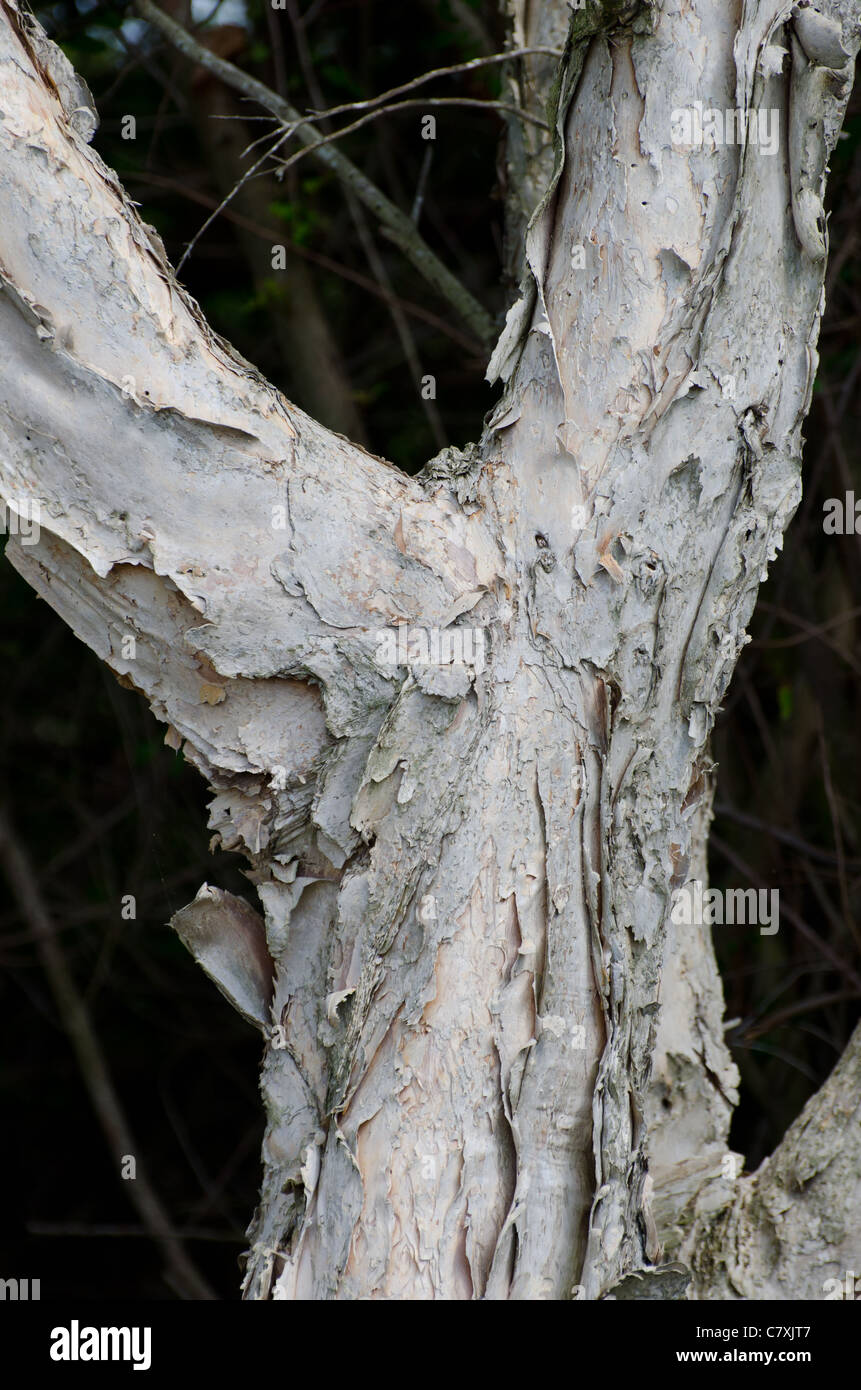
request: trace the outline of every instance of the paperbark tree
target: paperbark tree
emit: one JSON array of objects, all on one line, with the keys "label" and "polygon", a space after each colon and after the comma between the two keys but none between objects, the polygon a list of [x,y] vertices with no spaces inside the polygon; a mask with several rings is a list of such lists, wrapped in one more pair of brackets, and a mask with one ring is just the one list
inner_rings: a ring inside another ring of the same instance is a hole
[{"label": "paperbark tree", "polygon": [[[249,1298],[822,1297],[823,1281],[857,1265],[861,1191],[860,1030],[834,1074],[758,1174],[740,1177],[726,1143],[737,1078],[722,1036],[722,992],[708,932],[672,922],[671,893],[704,873],[711,790],[708,736],[741,647],[758,588],[800,497],[801,431],[813,384],[826,248],[822,201],[827,158],[840,130],[861,30],[856,0],[818,0],[817,9],[776,0],[592,0],[580,6],[510,0],[514,44],[565,46],[550,100],[551,141],[518,129],[509,142],[509,247],[525,244],[526,277],[488,368],[505,387],[478,444],[442,452],[414,479],[321,426],[283,398],[206,325],[114,176],[89,146],[95,123],[88,97],[64,58],[13,0],[0,0],[0,294],[2,492],[14,516],[39,502],[41,536],[9,538],[12,564],[126,683],[140,690],[211,786],[215,842],[246,854],[263,914],[207,886],[173,922],[202,965],[265,1036],[261,1089],[267,1117],[260,1205],[251,1229],[245,1288]],[[526,112],[541,112],[548,57],[512,69],[511,87]],[[427,660],[447,644],[461,661]]]}]

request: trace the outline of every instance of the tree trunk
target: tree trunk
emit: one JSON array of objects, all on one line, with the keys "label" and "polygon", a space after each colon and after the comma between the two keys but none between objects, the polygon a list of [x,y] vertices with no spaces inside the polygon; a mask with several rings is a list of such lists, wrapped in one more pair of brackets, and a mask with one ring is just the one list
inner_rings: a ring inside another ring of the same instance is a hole
[{"label": "tree trunk", "polygon": [[[711,789],[708,743],[765,572],[800,497],[801,428],[812,391],[825,262],[822,184],[850,88],[860,20],[854,0],[819,0],[818,10],[772,0],[656,4],[606,0],[575,10],[552,101],[553,145],[512,144],[509,174],[513,221],[545,193],[528,226],[524,284],[490,364],[506,388],[477,445],[441,453],[413,480],[292,407],[207,327],[112,174],[87,144],[94,120],[67,62],[11,0],[0,0],[3,110],[0,126],[0,351],[17,369],[2,384],[2,490],[13,510],[41,503],[39,544],[11,538],[7,553],[21,573],[123,680],[142,690],[214,790],[210,822],[222,847],[248,855],[263,920],[207,888],[174,922],[207,971],[263,1031],[264,1173],[244,1283],[248,1298],[341,1298],[800,1297],[845,1268],[859,1211],[858,1041],[758,1175],[738,1177],[726,1143],[737,1078],[722,1036],[722,993],[708,932],[671,921],[672,890],[704,876]],[[686,141],[682,114],[697,104],[739,114],[738,139]],[[517,42],[546,42],[568,7],[511,3]],[[537,109],[540,94],[526,70],[519,99]],[[790,1213],[792,1235],[774,1236],[777,1211]]]}]

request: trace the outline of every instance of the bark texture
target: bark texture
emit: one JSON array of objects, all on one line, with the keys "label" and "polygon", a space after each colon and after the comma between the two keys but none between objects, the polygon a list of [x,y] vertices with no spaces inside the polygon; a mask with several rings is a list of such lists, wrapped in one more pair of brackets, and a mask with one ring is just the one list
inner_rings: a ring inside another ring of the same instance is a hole
[{"label": "bark texture", "polygon": [[858,1299],[857,1278],[861,1241],[861,1025],[829,1079],[805,1107],[776,1150],[753,1176],[734,1185],[712,1181],[697,1194],[683,1250],[694,1269],[693,1296],[710,1299]]},{"label": "bark texture", "polygon": [[[576,10],[553,95],[552,170],[526,236],[526,277],[490,366],[505,388],[478,445],[442,451],[415,480],[310,420],[211,333],[117,183],[87,143],[93,115],[66,62],[10,0],[0,0],[0,342],[7,362],[0,405],[4,495],[42,501],[41,543],[8,549],[18,569],[122,678],[138,687],[212,785],[215,840],[248,856],[264,915],[257,924],[227,896],[204,890],[176,925],[230,998],[264,1029],[265,1169],[244,1284],[249,1298],[547,1298],[682,1295],[693,1267],[692,1295],[804,1296],[810,1281],[789,1249],[775,1271],[761,1250],[736,1273],[809,1158],[811,1126],[794,1131],[763,1173],[716,1192],[737,1079],[721,1035],[722,997],[709,941],[668,921],[671,890],[701,873],[710,804],[708,740],[760,586],[800,495],[801,428],[812,388],[823,281],[822,181],[848,96],[859,25],[856,3],[822,0],[817,20],[779,0],[599,5],[586,28]],[[780,145],[772,156],[754,141],[686,149],[673,138],[673,112],[694,105],[779,113]],[[482,630],[484,659],[441,666],[380,660],[381,635],[397,628]],[[518,43],[557,34],[563,6],[516,6]],[[537,148],[512,163],[520,208],[530,206],[549,154]],[[846,1113],[853,1061],[813,1104],[826,1117]],[[858,1186],[826,1190],[836,1228],[858,1212]],[[811,1234],[824,1207],[792,1197],[793,1218]],[[834,1260],[849,1247],[823,1233]]]}]

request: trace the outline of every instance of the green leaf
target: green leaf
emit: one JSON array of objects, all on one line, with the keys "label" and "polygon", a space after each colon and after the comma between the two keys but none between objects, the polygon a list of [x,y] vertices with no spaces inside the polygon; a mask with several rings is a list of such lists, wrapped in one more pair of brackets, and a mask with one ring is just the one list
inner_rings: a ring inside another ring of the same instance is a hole
[{"label": "green leaf", "polygon": [[787,722],[792,719],[794,707],[794,699],[792,686],[788,684],[784,684],[779,687],[777,692],[778,700],[779,717],[782,722]]}]

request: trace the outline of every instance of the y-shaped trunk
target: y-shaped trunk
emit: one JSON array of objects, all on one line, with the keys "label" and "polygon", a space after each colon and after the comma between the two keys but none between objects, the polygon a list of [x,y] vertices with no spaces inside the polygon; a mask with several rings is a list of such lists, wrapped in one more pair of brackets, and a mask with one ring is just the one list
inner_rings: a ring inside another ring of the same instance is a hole
[{"label": "y-shaped trunk", "polygon": [[266,921],[208,889],[176,919],[184,940],[266,1037],[264,1180],[245,1280],[248,1297],[549,1298],[681,1294],[693,1264],[698,1297],[712,1291],[700,1208],[698,1245],[684,1248],[692,1207],[721,1170],[735,1077],[721,1035],[721,999],[710,944],[668,920],[672,892],[700,872],[710,801],[707,738],[739,652],[758,589],[800,495],[801,427],[812,387],[824,265],[821,201],[826,159],[840,126],[859,35],[855,4],[831,0],[825,14],[772,0],[658,6],[607,0],[573,22],[555,94],[553,178],[526,234],[528,274],[490,367],[508,383],[477,447],[444,451],[413,481],[298,413],[208,331],[113,178],[85,143],[87,116],[65,62],[2,0],[3,121],[0,125],[0,336],[20,368],[3,386],[4,495],[43,504],[39,545],[10,544],[15,565],[117,671],[144,690],[216,790],[211,822],[224,846],[247,852]]}]

